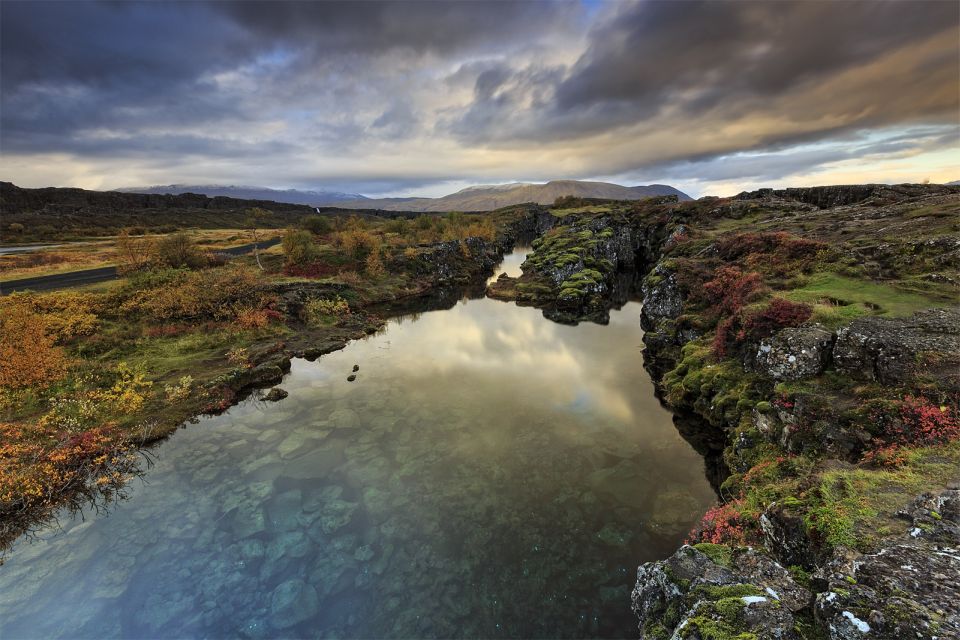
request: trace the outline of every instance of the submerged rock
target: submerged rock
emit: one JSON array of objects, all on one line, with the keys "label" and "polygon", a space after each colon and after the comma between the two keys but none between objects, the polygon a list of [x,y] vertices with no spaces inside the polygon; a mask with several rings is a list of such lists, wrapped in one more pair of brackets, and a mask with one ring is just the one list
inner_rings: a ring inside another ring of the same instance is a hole
[{"label": "submerged rock", "polygon": [[310,585],[301,580],[288,580],[275,588],[271,596],[270,615],[270,621],[272,626],[277,629],[286,629],[311,618],[317,614],[319,607],[319,602],[316,590]]},{"label": "submerged rock", "polygon": [[263,396],[263,400],[267,401],[274,402],[281,400],[285,398],[289,395],[287,391],[279,387],[274,387],[269,390],[269,392]]}]

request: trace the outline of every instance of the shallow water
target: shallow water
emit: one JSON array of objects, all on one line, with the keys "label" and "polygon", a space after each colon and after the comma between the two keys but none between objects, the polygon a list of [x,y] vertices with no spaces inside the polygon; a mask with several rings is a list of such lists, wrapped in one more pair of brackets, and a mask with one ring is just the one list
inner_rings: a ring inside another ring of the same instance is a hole
[{"label": "shallow water", "polygon": [[[672,426],[670,415],[658,405],[642,362],[638,304],[611,313],[610,325],[562,326],[544,319],[538,310],[481,298],[460,302],[452,309],[395,319],[383,332],[312,363],[298,359],[282,385],[291,395],[275,405],[248,401],[221,415],[187,427],[156,449],[157,462],[108,515],[88,513],[15,548],[0,572],[0,638],[45,637],[533,637],[636,636],[628,599],[638,563],[669,555],[714,496],[704,476],[704,463]],[[355,383],[345,381],[355,363],[360,366]]]}]

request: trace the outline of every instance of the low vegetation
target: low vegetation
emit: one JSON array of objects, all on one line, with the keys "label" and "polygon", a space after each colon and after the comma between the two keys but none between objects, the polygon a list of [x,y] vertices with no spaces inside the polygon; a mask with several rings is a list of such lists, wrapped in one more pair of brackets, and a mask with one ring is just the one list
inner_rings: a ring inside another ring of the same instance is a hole
[{"label": "low vegetation", "polygon": [[[510,224],[527,214],[522,208],[486,215],[422,216],[409,221],[306,215],[302,226],[282,230],[283,243],[256,255],[227,259],[211,249],[254,241],[252,227],[212,234],[179,231],[157,236],[128,228],[95,250],[123,268],[121,281],[90,291],[23,292],[0,297],[0,549],[60,506],[114,499],[141,467],[142,447],[165,435],[196,413],[224,411],[249,388],[258,365],[279,354],[321,343],[355,338],[380,326],[382,320],[363,311],[367,305],[423,293],[434,285],[436,259],[455,260],[448,267],[468,275],[483,275],[469,258],[471,246],[498,251],[492,242]],[[310,292],[304,304],[292,306],[276,292],[301,290]],[[260,214],[257,225],[272,217]],[[270,236],[260,228],[259,240]]]}]

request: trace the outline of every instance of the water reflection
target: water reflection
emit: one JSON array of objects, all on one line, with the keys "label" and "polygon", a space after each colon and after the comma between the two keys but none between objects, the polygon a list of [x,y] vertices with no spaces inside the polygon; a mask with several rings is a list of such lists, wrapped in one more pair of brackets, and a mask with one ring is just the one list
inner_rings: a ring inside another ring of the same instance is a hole
[{"label": "water reflection", "polygon": [[505,273],[511,277],[519,277],[522,273],[521,266],[527,255],[532,249],[529,244],[519,243],[514,248],[512,252],[504,256],[503,260],[491,277],[487,279],[487,284],[494,282],[501,274]]},{"label": "water reflection", "polygon": [[[451,310],[423,314],[315,362],[297,361],[283,385],[291,395],[276,405],[248,402],[181,432],[161,447],[147,483],[106,517],[74,521],[30,544],[21,543],[0,571],[0,637],[190,637],[194,636],[299,637],[532,637],[633,636],[628,593],[638,562],[670,554],[696,516],[714,500],[699,456],[683,441],[656,400],[642,365],[638,304],[611,313],[610,326],[552,324],[534,309],[483,299],[460,302]],[[361,366],[355,383],[345,381],[354,364]]]}]

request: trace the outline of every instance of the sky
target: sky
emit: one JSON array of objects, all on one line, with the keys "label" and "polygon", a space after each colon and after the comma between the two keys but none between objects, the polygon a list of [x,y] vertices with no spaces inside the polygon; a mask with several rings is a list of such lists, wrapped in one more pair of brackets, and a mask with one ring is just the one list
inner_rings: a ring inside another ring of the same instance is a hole
[{"label": "sky", "polygon": [[694,195],[731,195],[747,189],[824,184],[960,180],[960,2],[950,1],[829,1],[413,2],[24,2],[0,1],[0,178],[25,187],[62,186],[103,189],[164,184],[225,184],[343,191],[368,195],[437,196],[471,185],[558,179],[601,179],[628,185],[665,183]]}]

